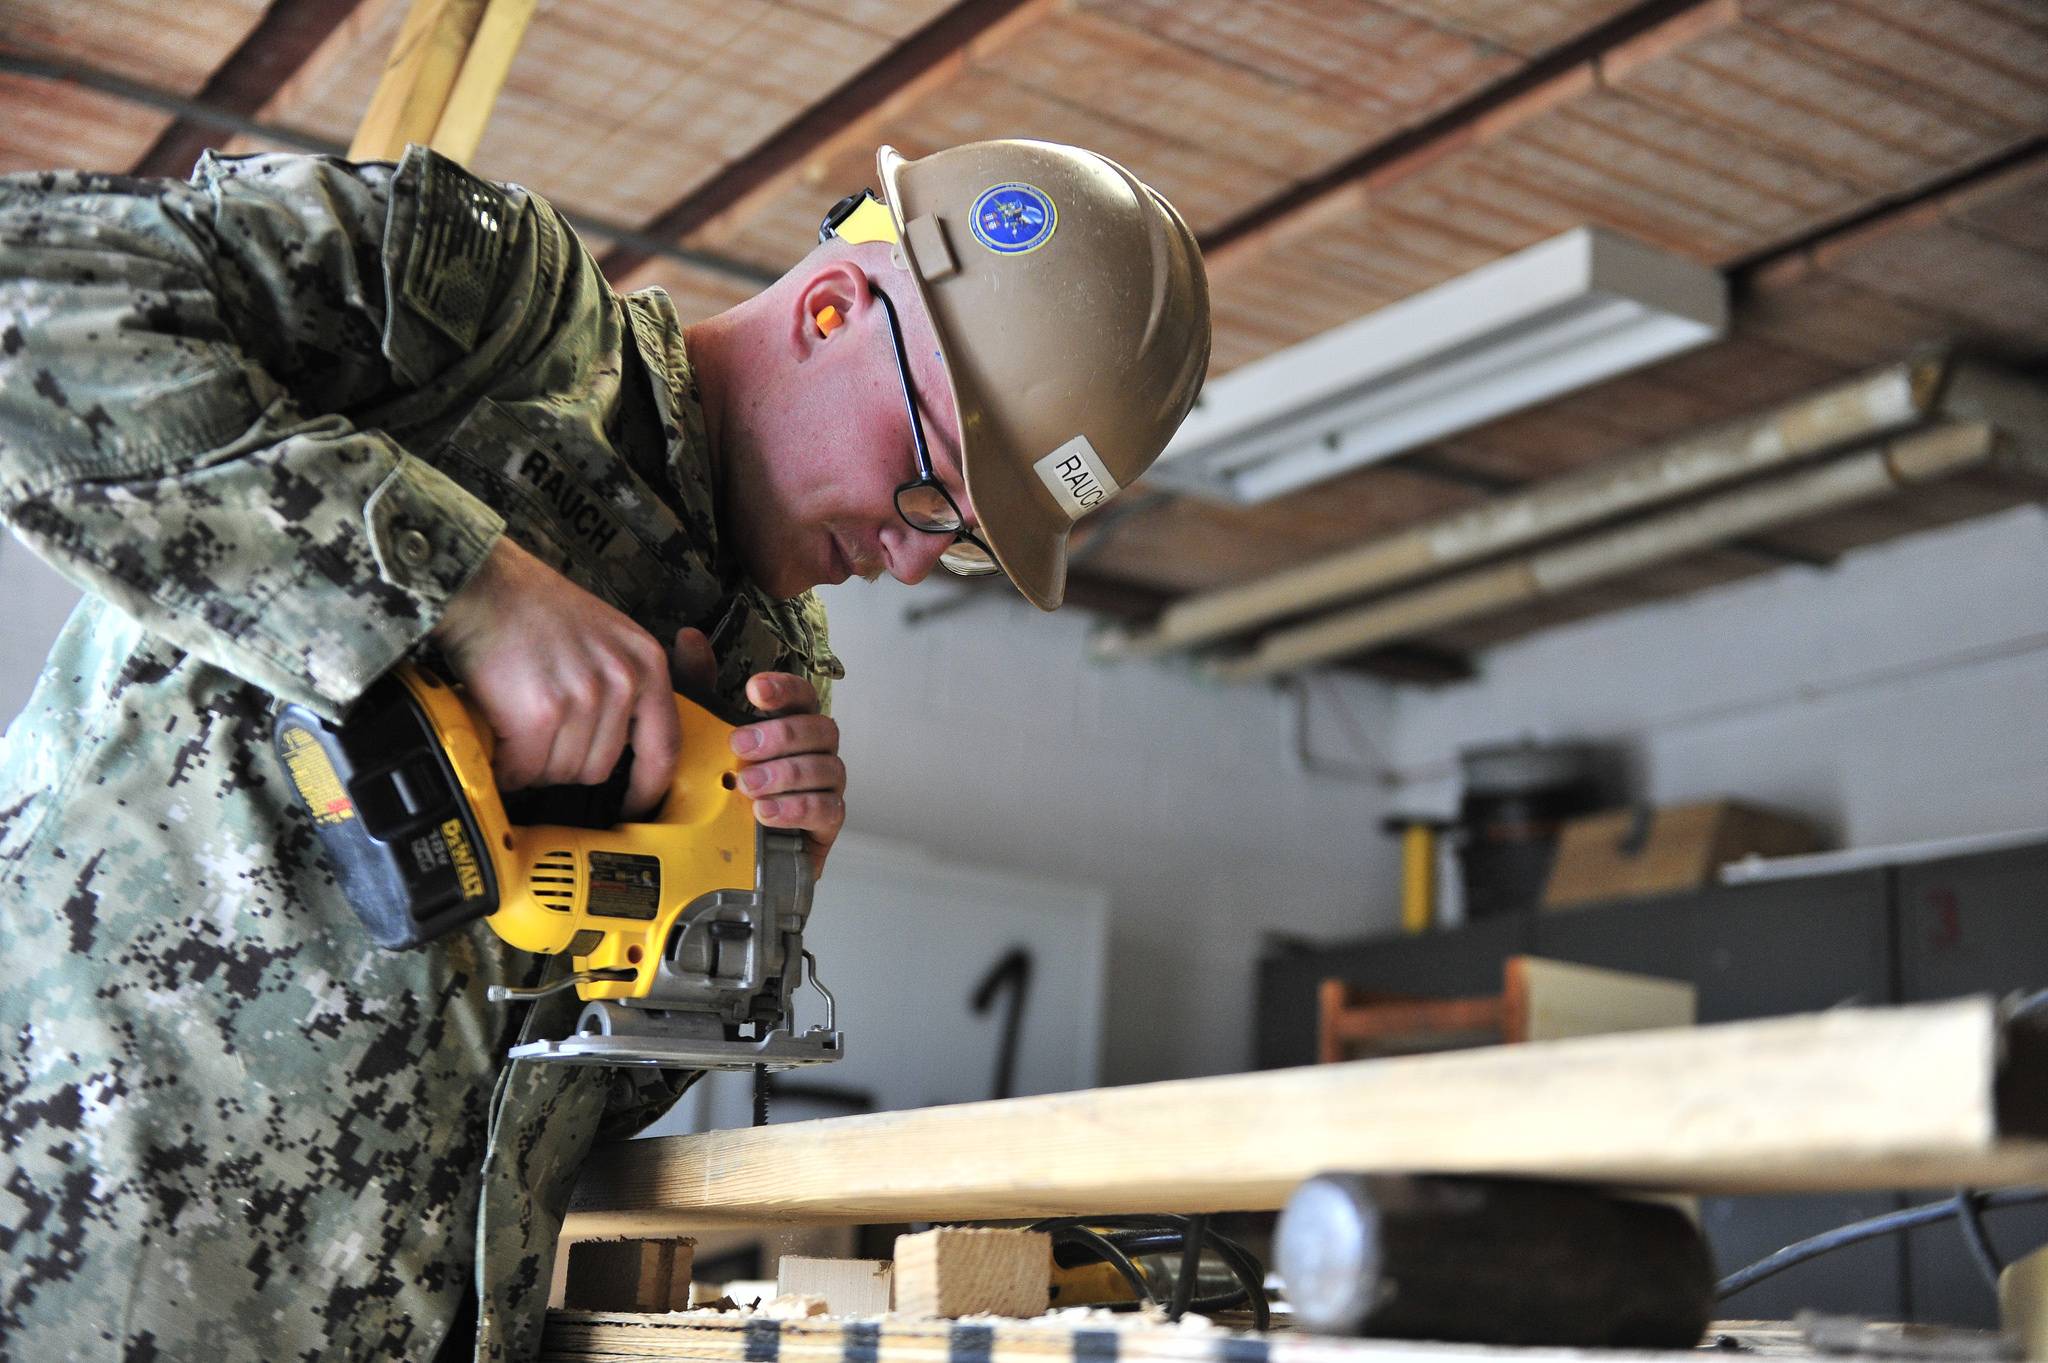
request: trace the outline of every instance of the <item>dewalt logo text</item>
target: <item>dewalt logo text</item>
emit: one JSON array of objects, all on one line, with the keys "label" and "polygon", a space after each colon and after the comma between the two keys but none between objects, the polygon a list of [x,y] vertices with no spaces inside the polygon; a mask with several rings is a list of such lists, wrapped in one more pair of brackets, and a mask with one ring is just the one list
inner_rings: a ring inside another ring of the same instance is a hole
[{"label": "dewalt logo text", "polygon": [[443,824],[440,830],[464,897],[470,899],[482,897],[485,892],[484,879],[475,854],[467,839],[460,819],[450,819]]}]

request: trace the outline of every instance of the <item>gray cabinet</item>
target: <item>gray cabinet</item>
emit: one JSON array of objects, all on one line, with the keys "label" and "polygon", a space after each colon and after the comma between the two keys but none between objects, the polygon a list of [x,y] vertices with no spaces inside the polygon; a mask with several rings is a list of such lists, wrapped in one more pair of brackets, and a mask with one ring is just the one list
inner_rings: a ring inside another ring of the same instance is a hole
[{"label": "gray cabinet", "polygon": [[[2048,848],[2031,848],[1898,868],[1895,874],[1901,999],[1908,1002],[1928,1001],[1984,992],[2005,993],[2048,988]],[[1909,1301],[1918,1318],[1987,1326],[1996,1322],[1995,1292],[1962,1249],[1957,1226],[1946,1223],[1915,1230],[1906,1241]],[[1991,1240],[2008,1259],[2048,1241],[2048,1210],[2030,1207],[1995,1211],[1985,1219]],[[1911,1195],[1918,1202],[1949,1194],[1953,1189],[1933,1189]]]},{"label": "gray cabinet", "polygon": [[[1569,912],[1493,919],[1440,933],[1292,950],[1261,962],[1256,1055],[1264,1068],[1314,1060],[1316,992],[1320,980],[1335,977],[1365,988],[1437,996],[1496,993],[1505,957],[1518,952],[1690,980],[1698,986],[1701,1022],[1718,1022],[1863,1004],[1927,1000],[1972,993],[2048,987],[2048,847],[1943,862],[1741,886]],[[1784,1317],[1804,1307],[1905,1319],[1987,1324],[1995,1308],[1950,1225],[1841,1250],[1781,1275],[1727,1301],[1729,1316]],[[1701,1214],[1723,1271],[1738,1267],[1797,1239],[1938,1194],[1873,1194],[1705,1199]],[[2048,1214],[2016,1209],[1991,1214],[1994,1238],[2010,1257],[2048,1240]]]}]

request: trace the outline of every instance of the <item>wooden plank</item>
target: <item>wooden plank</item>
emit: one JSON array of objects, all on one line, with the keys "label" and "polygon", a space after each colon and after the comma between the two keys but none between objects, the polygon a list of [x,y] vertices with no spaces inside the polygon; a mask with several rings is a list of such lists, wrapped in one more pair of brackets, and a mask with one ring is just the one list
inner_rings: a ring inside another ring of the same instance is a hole
[{"label": "wooden plank", "polygon": [[1824,272],[1815,265],[1811,252],[1804,251],[1776,259],[1748,273],[1738,284],[1737,320],[1745,333],[1769,339],[1776,344],[1852,368],[1874,367],[1966,330],[1968,325],[1956,315],[1901,300]]},{"label": "wooden plank", "polygon": [[1528,56],[1536,56],[1573,39],[1631,9],[1637,0],[1380,0],[1419,17],[1428,17]]},{"label": "wooden plank", "polygon": [[[346,23],[364,0],[277,0],[208,79],[198,98],[204,103],[244,117],[253,117],[276,95],[282,84]],[[221,127],[191,119],[175,120],[133,165],[135,175],[186,176],[205,149],[224,146],[230,138]]]},{"label": "wooden plank", "polygon": [[173,120],[167,116],[106,94],[69,83],[0,73],[0,108],[7,110],[0,122],[0,174],[68,167],[110,170],[129,166]]},{"label": "wooden plank", "polygon": [[1936,12],[1925,4],[1904,4],[1891,0],[1746,0],[1745,11],[1756,23],[1881,73],[1889,87],[1923,91],[1967,109],[1988,122],[2003,123],[2022,135],[2048,120],[2048,29],[1950,0]]},{"label": "wooden plank", "polygon": [[[647,1363],[658,1360],[739,1363],[771,1358],[783,1363],[843,1363],[854,1358],[879,1363],[943,1363],[975,1357],[993,1363],[1203,1363],[1698,1363],[1700,1352],[1512,1347],[1318,1336],[1296,1331],[1260,1334],[1195,1324],[1165,1325],[1130,1315],[1061,1320],[966,1322],[913,1320],[896,1314],[876,1320],[773,1320],[754,1315],[697,1312],[660,1318],[553,1311],[548,1319],[541,1352],[543,1363]],[[1815,1356],[1789,1339],[1763,1351],[1782,1358]],[[1828,1363],[1878,1363],[1872,1357],[1845,1354],[1828,1356]],[[1760,1332],[1744,1331],[1744,1341],[1765,1341]]]},{"label": "wooden plank", "polygon": [[568,1309],[602,1311],[660,1312],[685,1309],[689,1304],[694,1241],[688,1238],[665,1237],[583,1240],[569,1244],[564,1299]]},{"label": "wooden plank", "polygon": [[2010,123],[1990,118],[1944,91],[1919,86],[1902,89],[1880,71],[1743,18],[1736,6],[1715,7],[1715,21],[1672,46],[1653,33],[1602,58],[1603,79],[1613,88],[1692,120],[1721,128],[1874,193],[1896,193],[1923,185],[2012,145],[2020,135]]},{"label": "wooden plank", "polygon": [[1967,183],[1942,196],[1943,213],[1957,225],[2042,257],[2048,270],[2048,213],[2042,210],[2048,199],[2048,152],[2040,152],[2010,167]]},{"label": "wooden plank", "polygon": [[895,1244],[895,1309],[907,1315],[955,1318],[976,1315],[1031,1317],[1043,1313],[1049,1304],[1052,1269],[1051,1235],[1031,1230],[942,1227],[898,1237]]},{"label": "wooden plank", "polygon": [[[45,56],[63,58],[182,94],[197,93],[216,68],[263,19],[265,0],[185,0],[167,5],[155,0],[97,0],[85,5],[73,0],[6,0],[0,7],[0,46]],[[13,118],[17,108],[10,106],[6,117]]]},{"label": "wooden plank", "polygon": [[890,1260],[783,1255],[777,1264],[776,1295],[822,1297],[831,1315],[872,1315],[892,1310],[893,1267]]},{"label": "wooden plank", "polygon": [[1515,55],[1461,32],[1455,15],[1403,13],[1400,6],[1383,3],[1332,5],[1306,0],[1081,0],[1081,9],[1328,99],[1334,106],[1354,111],[1375,127],[1405,123],[1443,108],[1516,69]]},{"label": "wooden plank", "polygon": [[351,160],[397,160],[408,143],[426,143],[432,136],[484,12],[488,0],[413,0],[382,70],[382,74],[348,151]]},{"label": "wooden plank", "polygon": [[[818,219],[835,198],[871,180],[873,148],[887,138],[876,135],[909,106],[956,76],[974,44],[1002,41],[1004,35],[1040,20],[1053,0],[986,0],[957,4],[853,73],[836,89],[797,112],[750,151],[745,159],[694,186],[652,216],[645,229],[650,235],[731,240],[740,235],[740,225],[784,200],[799,185],[825,201],[811,216],[812,236]],[[870,159],[859,180],[842,189],[830,190],[827,168],[848,160],[857,151]],[[625,273],[645,259],[640,253],[621,247],[602,261],[607,273]],[[760,257],[780,262],[787,251]]]},{"label": "wooden plank", "polygon": [[[1247,160],[1297,179],[1321,172],[1367,141],[1396,132],[1404,121],[1400,109],[1385,98],[1340,99],[1246,68],[1229,52],[1213,53],[1179,44],[1091,13],[1058,9],[1002,49],[991,61],[1005,79],[1051,98],[1083,103],[1102,120],[1140,127],[1167,141],[1181,141],[1200,128],[1202,141],[1219,160]],[[1370,62],[1381,50],[1356,41],[1346,46],[1347,53]]]},{"label": "wooden plank", "polygon": [[[730,1220],[853,1221],[1029,1217],[1060,1214],[1277,1208],[1300,1180],[1324,1169],[1460,1172],[1576,1178],[1637,1187],[1697,1191],[1823,1190],[2024,1182],[2048,1178],[2048,1142],[2001,1130],[1996,1102],[2001,1029],[1988,998],[1909,1008],[1866,1010],[1172,1082],[630,1142],[608,1147],[590,1161],[572,1205],[595,1226],[707,1226]],[[2030,1056],[2014,1079],[2040,1082]]]},{"label": "wooden plank", "polygon": [[1174,203],[1198,232],[1285,186],[1285,175],[1246,154],[1232,157],[1093,112],[1087,104],[1017,84],[1004,73],[1002,56],[1040,18],[1041,8],[1022,9],[949,61],[923,74],[914,85],[866,111],[819,144],[796,166],[721,201],[703,203],[688,240],[693,245],[750,260],[782,263],[814,244],[818,219],[837,197],[863,185],[874,186],[874,148],[885,141],[914,156],[964,142],[1000,136],[1032,137],[1086,146],[1126,165]]},{"label": "wooden plank", "polygon": [[537,0],[489,0],[465,53],[458,73],[428,142],[434,149],[460,162],[472,161],[533,13]]},{"label": "wooden plank", "polygon": [[2048,316],[2048,260],[1998,238],[1983,235],[1947,221],[1939,204],[1927,204],[1830,240],[1815,249],[1816,266],[1833,276],[1916,307],[1961,314],[1993,338],[2010,338],[2016,349],[2039,352],[2043,345],[2041,319]]},{"label": "wooden plank", "polygon": [[1601,91],[1576,101],[1560,117],[1530,131],[1531,138],[1555,151],[1594,165],[1607,165],[1638,183],[1735,219],[1754,240],[1774,240],[1802,231],[1863,202],[1864,196],[1855,186],[1730,134],[1612,92]]},{"label": "wooden plank", "polygon": [[2023,1357],[2031,1363],[2044,1363],[2048,1358],[2048,1247],[2036,1250],[2006,1266],[2000,1274],[1998,1288],[2000,1320],[2007,1333],[2019,1340]]},{"label": "wooden plank", "polygon": [[1480,178],[1474,190],[1486,198],[1501,196],[1524,205],[1532,216],[1548,213],[1551,225],[1585,223],[1608,227],[1665,249],[1706,261],[1722,261],[1754,250],[1771,240],[1727,214],[1718,204],[1701,202],[1719,197],[1701,185],[1690,203],[1658,186],[1629,178],[1629,161],[1599,163],[1581,160],[1544,145],[1539,130],[1529,129],[1521,136],[1501,139],[1487,147],[1471,171]]}]

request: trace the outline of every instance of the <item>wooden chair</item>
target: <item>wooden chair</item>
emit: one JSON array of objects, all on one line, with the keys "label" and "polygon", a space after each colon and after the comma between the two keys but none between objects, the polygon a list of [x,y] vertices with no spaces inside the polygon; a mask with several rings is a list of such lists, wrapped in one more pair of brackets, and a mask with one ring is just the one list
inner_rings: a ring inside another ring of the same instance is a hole
[{"label": "wooden chair", "polygon": [[1692,1024],[1696,1014],[1696,989],[1691,983],[1528,956],[1512,956],[1505,961],[1501,994],[1481,997],[1437,998],[1359,990],[1341,979],[1324,979],[1319,992],[1319,1063],[1333,1063],[1353,1059]]}]

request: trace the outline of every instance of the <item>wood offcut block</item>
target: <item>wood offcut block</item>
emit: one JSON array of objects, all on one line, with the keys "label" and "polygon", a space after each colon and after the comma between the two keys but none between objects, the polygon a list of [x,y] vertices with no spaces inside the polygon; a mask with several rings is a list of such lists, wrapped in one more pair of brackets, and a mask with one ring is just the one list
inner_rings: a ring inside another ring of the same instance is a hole
[{"label": "wood offcut block", "polygon": [[859,1315],[880,1314],[891,1310],[892,1265],[889,1260],[828,1258],[786,1255],[779,1260],[777,1288],[779,1296],[806,1295],[824,1299],[831,1315]]},{"label": "wood offcut block", "polygon": [[566,1309],[599,1311],[664,1312],[688,1309],[695,1240],[687,1238],[584,1239],[570,1244],[564,1299]]},{"label": "wood offcut block", "polygon": [[2048,1358],[2048,1247],[2036,1251],[2006,1266],[2000,1276],[1998,1292],[2001,1322],[2007,1335],[2017,1339],[2027,1363],[2041,1363]]},{"label": "wood offcut block", "polygon": [[1031,1318],[1044,1312],[1049,1304],[1052,1263],[1050,1235],[1022,1230],[942,1227],[896,1239],[895,1310],[909,1315],[953,1318],[981,1314]]}]

